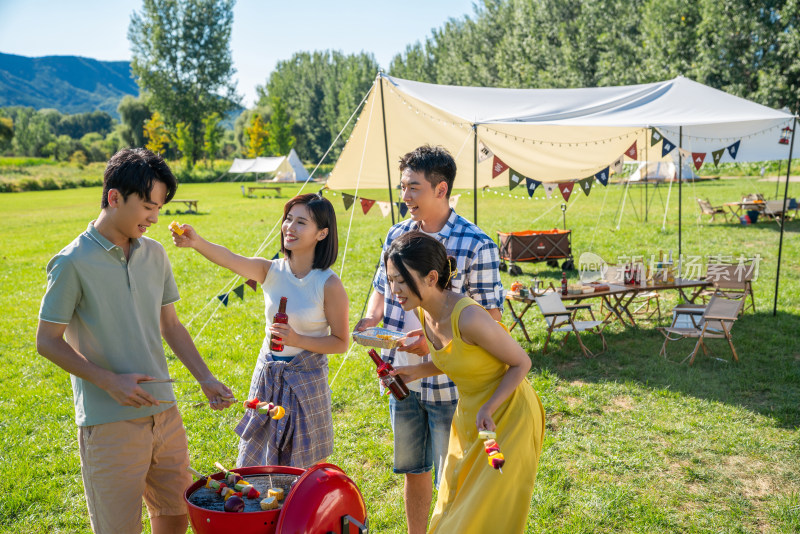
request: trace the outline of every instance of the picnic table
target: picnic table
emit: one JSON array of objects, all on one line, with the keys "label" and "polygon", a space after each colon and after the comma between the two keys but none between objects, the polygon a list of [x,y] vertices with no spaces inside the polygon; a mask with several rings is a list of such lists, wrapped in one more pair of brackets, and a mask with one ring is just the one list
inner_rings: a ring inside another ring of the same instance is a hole
[{"label": "picnic table", "polygon": [[177,202],[184,203],[187,207],[187,213],[198,213],[198,199],[172,199],[171,203],[172,202]]},{"label": "picnic table", "polygon": [[757,211],[760,213],[764,211],[765,207],[765,202],[760,200],[754,200],[752,201],[748,201],[728,202],[723,204],[724,207],[728,209],[731,214],[739,220],[743,212],[752,211]]},{"label": "picnic table", "polygon": [[[573,293],[566,295],[562,295],[557,291],[563,301],[573,301],[575,304],[566,308],[585,307],[590,308],[590,304],[580,305],[581,301],[598,298],[609,311],[602,321],[607,323],[613,320],[618,320],[624,325],[630,323],[634,328],[638,326],[629,308],[638,295],[645,292],[668,290],[676,290],[686,302],[692,303],[711,282],[707,280],[676,279],[674,283],[649,286],[607,284],[607,290],[584,293]],[[535,302],[535,296],[530,294],[524,297],[515,292],[509,292],[504,296],[514,323],[509,327],[509,332],[519,325],[526,340],[531,341],[522,320],[525,315]],[[514,309],[514,302],[519,303],[523,306],[519,311]]]},{"label": "picnic table", "polygon": [[[281,185],[255,185],[253,186],[246,186],[247,192],[247,196],[252,196],[254,190],[272,190],[276,192],[276,196],[279,197],[281,196]],[[242,186],[243,195],[245,186]]]}]

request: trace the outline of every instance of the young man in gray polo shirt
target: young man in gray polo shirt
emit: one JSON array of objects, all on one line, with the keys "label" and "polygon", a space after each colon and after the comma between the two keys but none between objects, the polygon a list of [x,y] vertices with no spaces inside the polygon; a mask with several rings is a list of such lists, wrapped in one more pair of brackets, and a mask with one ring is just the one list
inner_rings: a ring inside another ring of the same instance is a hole
[{"label": "young man in gray polo shirt", "polygon": [[36,341],[38,352],[71,374],[83,480],[92,529],[96,533],[141,533],[141,504],[144,497],[154,534],[185,533],[188,523],[182,493],[192,480],[186,470],[189,462],[186,436],[170,384],[144,382],[169,377],[161,336],[200,384],[213,409],[228,408],[233,397],[231,390],[215,378],[202,359],[188,333],[178,318],[173,303],[180,299],[166,253],[159,243],[143,236],[149,226],[157,222],[159,211],[175,194],[178,182],[161,157],[145,149],[121,150],[110,159],[105,172],[101,214],[86,230],[51,260],[47,267],[48,286],[41,304]]}]

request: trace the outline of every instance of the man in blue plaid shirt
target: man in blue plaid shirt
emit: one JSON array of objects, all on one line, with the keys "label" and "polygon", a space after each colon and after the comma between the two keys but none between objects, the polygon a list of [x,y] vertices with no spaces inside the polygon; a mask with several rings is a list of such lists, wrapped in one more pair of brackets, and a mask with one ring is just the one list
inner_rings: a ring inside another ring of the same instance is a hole
[{"label": "man in blue plaid shirt", "polygon": [[[456,173],[456,162],[444,148],[425,145],[403,156],[400,161],[402,200],[408,208],[410,219],[394,225],[389,231],[383,249],[387,250],[394,239],[407,232],[418,230],[433,236],[445,245],[448,255],[456,257],[457,271],[452,280],[452,290],[466,294],[483,306],[496,320],[501,321],[503,292],[499,274],[499,251],[494,242],[478,227],[455,213],[449,206],[449,199]],[[390,411],[394,437],[394,473],[403,473],[405,478],[404,499],[409,534],[425,533],[433,486],[430,470],[435,469],[437,488],[448,447],[450,427],[458,398],[455,384],[444,375],[437,375],[407,384],[412,394],[402,402],[390,397]],[[384,260],[381,256],[380,266],[373,282],[375,292],[371,295],[366,316],[356,325],[356,330],[377,326],[382,320],[386,328],[408,334],[409,340],[398,349],[384,350],[381,357],[395,367],[429,361],[429,350],[418,319],[412,312],[405,313],[387,283]]]}]

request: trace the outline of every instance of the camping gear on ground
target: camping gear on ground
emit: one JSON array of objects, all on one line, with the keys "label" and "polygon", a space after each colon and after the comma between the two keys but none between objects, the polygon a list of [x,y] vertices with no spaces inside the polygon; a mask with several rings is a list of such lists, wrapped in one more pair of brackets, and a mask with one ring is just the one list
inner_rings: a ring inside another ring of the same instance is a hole
[{"label": "camping gear on ground", "polygon": [[[306,470],[287,466],[257,466],[237,468],[231,471],[240,475],[264,495],[268,494],[269,489],[282,489],[285,498],[276,509],[262,510],[259,499],[244,499],[244,512],[232,513],[223,510],[224,502],[215,491],[206,487],[206,480],[202,479],[195,482],[186,489],[184,497],[188,504],[190,524],[196,534],[255,534],[336,533],[349,534],[355,532],[362,534],[368,532],[365,504],[356,484],[339,468],[332,464],[320,463]],[[224,480],[226,472],[219,472],[208,476],[214,480]]]},{"label": "camping gear on ground", "polygon": [[[571,270],[572,263],[571,242],[571,230],[554,230],[537,231],[531,230],[507,233],[498,231],[498,245],[501,262],[500,271],[508,270],[510,275],[519,275],[522,271],[514,262],[537,262],[546,261],[549,267],[558,267],[557,259],[566,259],[562,266],[564,270]],[[510,262],[510,266],[506,266],[506,261]]]}]

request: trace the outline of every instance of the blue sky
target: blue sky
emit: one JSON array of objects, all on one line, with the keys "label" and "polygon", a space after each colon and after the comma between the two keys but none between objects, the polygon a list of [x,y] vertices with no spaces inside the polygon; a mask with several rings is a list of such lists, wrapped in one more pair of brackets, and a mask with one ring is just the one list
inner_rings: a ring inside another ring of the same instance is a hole
[{"label": "blue sky", "polygon": [[[403,51],[407,45],[422,40],[450,18],[462,18],[473,13],[473,0],[377,0],[367,1],[327,0],[238,0],[235,9],[231,45],[239,93],[244,96],[244,105],[251,106],[255,99],[255,85],[264,83],[278,61],[288,59],[296,51],[334,49],[349,53],[364,51],[372,52],[381,66],[386,69],[394,55]],[[127,33],[131,12],[141,9],[141,0],[0,0],[0,52],[29,56],[64,55],[78,55],[103,60],[130,60],[130,50]]]}]

